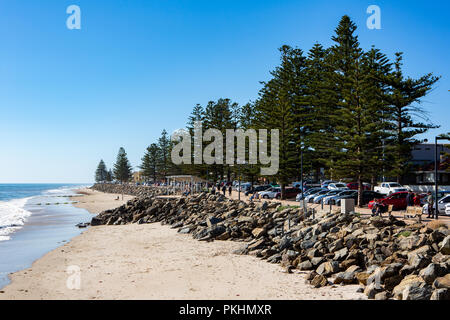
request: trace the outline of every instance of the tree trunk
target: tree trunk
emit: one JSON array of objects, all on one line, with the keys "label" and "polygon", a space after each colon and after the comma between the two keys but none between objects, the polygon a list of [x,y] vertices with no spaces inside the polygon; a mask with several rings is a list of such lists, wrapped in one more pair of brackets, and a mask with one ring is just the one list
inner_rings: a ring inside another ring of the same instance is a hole
[{"label": "tree trunk", "polygon": [[363,192],[363,188],[361,175],[358,175],[358,199],[357,203],[358,207],[362,207],[363,197],[362,198]]},{"label": "tree trunk", "polygon": [[281,183],[281,197],[280,197],[283,201],[285,198],[285,183]]}]

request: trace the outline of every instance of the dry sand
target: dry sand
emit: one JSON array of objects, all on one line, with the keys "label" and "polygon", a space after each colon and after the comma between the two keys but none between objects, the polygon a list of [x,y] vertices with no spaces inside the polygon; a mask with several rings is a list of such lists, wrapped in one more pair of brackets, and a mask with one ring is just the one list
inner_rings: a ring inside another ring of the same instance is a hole
[{"label": "dry sand", "polygon": [[[269,263],[251,256],[233,255],[232,251],[244,243],[227,241],[202,242],[192,239],[190,235],[178,234],[174,229],[157,223],[144,225],[101,226],[93,227],[63,246],[48,253],[40,259],[34,262],[31,268],[15,273],[11,277],[12,283],[4,288],[0,295],[0,299],[253,299],[366,299],[364,294],[356,293],[358,285],[329,287],[316,289],[305,283],[304,274],[295,273],[291,274],[284,273],[279,265]],[[121,201],[114,200],[117,196],[89,191],[89,195],[80,196],[78,206],[97,212],[120,205]],[[77,266],[80,270],[80,289],[68,289],[67,282],[74,279],[75,274],[67,274],[68,266]]]}]

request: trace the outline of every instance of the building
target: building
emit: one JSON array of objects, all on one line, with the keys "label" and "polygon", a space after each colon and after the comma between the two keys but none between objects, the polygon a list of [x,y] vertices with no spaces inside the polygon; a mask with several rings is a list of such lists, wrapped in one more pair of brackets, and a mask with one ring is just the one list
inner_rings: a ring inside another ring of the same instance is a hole
[{"label": "building", "polygon": [[[418,166],[423,166],[425,167],[431,164],[435,165],[434,164],[435,160],[435,144],[428,144],[422,143],[424,144],[419,144],[414,147],[411,153],[413,165]],[[444,161],[442,154],[446,153],[450,153],[450,149],[444,145],[438,143],[438,154],[440,157],[440,162]]]},{"label": "building", "polygon": [[[412,174],[407,177],[406,182],[407,184],[428,185],[434,184],[435,180],[435,144],[422,143],[415,146],[411,152],[413,169]],[[445,152],[450,154],[450,148],[442,144],[438,144],[438,157],[439,163],[438,178],[439,184],[448,185],[450,184],[450,173],[447,169],[449,160],[444,156]]]},{"label": "building", "polygon": [[136,183],[140,183],[144,182],[144,178],[142,174],[142,171],[137,171],[133,173],[133,182]]}]

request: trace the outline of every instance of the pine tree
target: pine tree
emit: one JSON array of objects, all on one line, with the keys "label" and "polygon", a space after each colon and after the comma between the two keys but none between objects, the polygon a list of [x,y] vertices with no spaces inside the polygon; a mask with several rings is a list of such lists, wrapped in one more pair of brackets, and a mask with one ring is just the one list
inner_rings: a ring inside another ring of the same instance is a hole
[{"label": "pine tree", "polygon": [[103,160],[100,160],[100,161],[96,170],[95,175],[95,181],[98,182],[103,182],[107,181],[107,173],[106,166]]},{"label": "pine tree", "polygon": [[110,168],[107,172],[106,179],[107,182],[112,182],[114,178],[114,177],[113,173],[111,169]]},{"label": "pine tree", "polygon": [[[216,129],[220,131],[225,138],[226,134],[226,129],[234,129],[232,106],[233,104],[230,99],[224,99],[222,98],[217,100],[217,102],[209,101],[206,106],[203,127],[204,125],[204,130],[211,129]],[[229,179],[229,167],[225,163],[226,148],[226,144],[224,142],[223,147],[223,164],[214,164],[206,166],[208,173],[208,177],[212,173],[213,180],[224,179],[226,172]]]},{"label": "pine tree", "polygon": [[161,155],[160,149],[157,144],[153,143],[147,148],[147,149],[142,159],[142,163],[140,167],[142,170],[143,176],[147,178],[147,179],[152,178],[153,182],[156,182],[158,173],[158,165],[161,158],[160,153]]},{"label": "pine tree", "polygon": [[161,134],[161,136],[158,140],[158,145],[160,152],[159,151],[160,156],[159,159],[158,172],[163,178],[171,174],[177,174],[181,173],[181,168],[177,166],[172,162],[171,157],[171,153],[173,146],[173,144],[166,130],[164,129]]},{"label": "pine tree", "polygon": [[261,89],[259,99],[255,102],[255,106],[257,113],[257,127],[264,129],[279,129],[279,171],[273,178],[277,178],[281,186],[281,197],[285,199],[285,186],[288,184],[291,177],[298,175],[299,167],[299,144],[302,124],[298,124],[299,115],[302,111],[300,100],[302,93],[298,91],[304,86],[303,79],[301,75],[305,61],[303,53],[300,49],[295,49],[285,45],[280,48],[281,56],[281,64],[275,70],[271,72],[272,79],[267,82],[263,82],[264,87]]},{"label": "pine tree", "polygon": [[355,34],[356,26],[348,16],[343,16],[332,39],[336,44],[331,47],[331,60],[335,71],[329,80],[336,84],[336,89],[339,93],[339,99],[335,110],[336,122],[334,143],[336,147],[331,163],[338,177],[355,179],[359,186],[358,193],[358,205],[362,205],[363,181],[371,178],[371,169],[378,164],[379,157],[380,137],[382,137],[383,122],[382,113],[384,101],[379,99],[378,95],[381,95],[382,87],[379,83],[379,76],[390,69],[389,64],[385,56],[375,49],[366,54],[359,46],[358,38]]},{"label": "pine tree", "polygon": [[316,180],[319,179],[320,168],[326,168],[330,163],[336,147],[334,141],[336,124],[338,120],[335,116],[335,112],[339,97],[338,92],[333,82],[327,80],[334,76],[334,70],[330,61],[330,49],[325,49],[319,44],[315,44],[312,49],[308,52],[306,76],[307,77],[306,94],[306,99],[310,107],[309,117],[306,121],[309,132],[308,140],[304,148],[304,153],[305,163],[309,163],[310,168],[314,169]]},{"label": "pine tree", "polygon": [[[198,148],[203,145],[203,141],[196,142],[194,135],[194,127],[196,122],[202,122],[202,137],[205,130],[203,123],[205,115],[204,108],[199,104],[195,105],[192,112],[188,119],[187,128],[192,139],[191,144],[194,147],[191,153],[192,157],[191,160],[191,164],[181,166],[183,171],[184,172],[192,175],[196,175],[202,177],[206,177],[207,170],[206,165],[202,163],[198,164],[195,159],[195,154],[194,152],[196,147]],[[203,156],[203,146],[200,150]]]},{"label": "pine tree", "polygon": [[[255,108],[254,103],[248,103],[243,105],[239,113],[239,128],[245,130],[251,129],[255,129],[256,125],[255,124]],[[258,164],[252,164],[248,163],[242,167],[241,173],[251,184],[253,186],[259,174],[260,169]],[[245,155],[246,159],[250,159],[249,141],[246,141],[245,150]]]},{"label": "pine tree", "polygon": [[416,80],[409,77],[405,77],[402,70],[403,53],[398,52],[394,64],[394,69],[385,80],[391,87],[387,100],[391,107],[389,112],[391,116],[390,123],[391,138],[388,142],[388,146],[386,150],[389,163],[393,163],[390,175],[397,177],[397,181],[401,183],[404,176],[410,171],[411,150],[419,141],[416,139],[417,135],[425,133],[430,129],[439,127],[430,123],[426,112],[420,104],[422,98],[432,90],[433,86],[440,78],[435,76],[431,73],[425,75]]},{"label": "pine tree", "polygon": [[122,182],[126,182],[130,180],[132,176],[132,167],[128,160],[127,155],[124,148],[122,146],[119,150],[116,160],[116,162],[114,165],[114,177],[118,180]]}]

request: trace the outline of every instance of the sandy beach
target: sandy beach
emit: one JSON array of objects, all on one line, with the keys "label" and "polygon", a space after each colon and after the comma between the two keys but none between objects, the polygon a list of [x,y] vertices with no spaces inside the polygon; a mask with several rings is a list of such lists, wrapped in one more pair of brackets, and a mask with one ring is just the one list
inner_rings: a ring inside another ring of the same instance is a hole
[{"label": "sandy beach", "polygon": [[[286,274],[278,264],[272,264],[254,257],[236,255],[231,252],[243,245],[239,242],[226,241],[202,242],[192,239],[190,235],[178,234],[175,229],[155,223],[139,225],[103,226],[92,227],[66,244],[50,252],[33,263],[32,267],[11,275],[12,283],[1,290],[0,299],[298,299],[367,299],[363,293],[356,293],[358,285],[328,287],[317,289],[306,283],[304,274],[300,273]],[[76,206],[97,213],[105,209],[117,207],[123,203],[116,195],[87,190],[82,190],[83,194],[75,198],[78,202]],[[79,278],[79,287],[75,284]],[[124,201],[132,197],[126,196]]]}]

